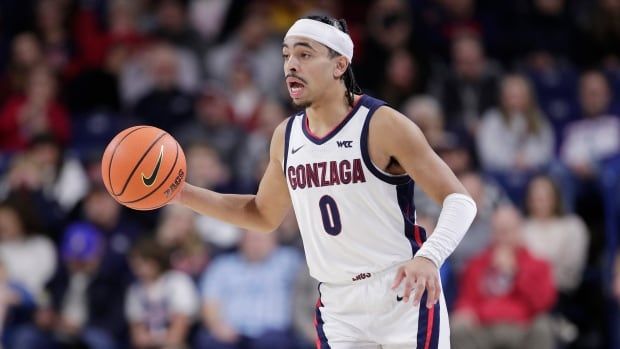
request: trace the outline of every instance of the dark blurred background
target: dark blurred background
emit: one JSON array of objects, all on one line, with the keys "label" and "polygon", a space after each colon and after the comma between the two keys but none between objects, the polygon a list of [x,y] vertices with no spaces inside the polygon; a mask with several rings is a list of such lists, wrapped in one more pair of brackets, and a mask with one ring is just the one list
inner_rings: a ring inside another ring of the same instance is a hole
[{"label": "dark blurred background", "polygon": [[[188,183],[228,193],[253,193],[264,171],[272,132],[293,111],[283,79],[280,41],[290,25],[302,15],[323,14],[346,19],[355,45],[354,72],[364,92],[384,100],[418,124],[435,150],[459,176],[478,204],[479,212],[468,235],[441,270],[445,296],[452,313],[453,348],[620,348],[617,303],[620,299],[620,262],[616,261],[620,207],[620,0],[314,0],[0,0],[0,324],[3,348],[265,348],[302,349],[314,347],[314,309],[317,283],[308,276],[296,221],[291,214],[274,235],[245,231],[173,205],[153,212],[136,212],[117,205],[102,186],[99,166],[103,149],[117,132],[135,124],[148,124],[168,130],[183,145],[188,161]],[[440,209],[421,190],[416,190],[417,222],[432,231]]]}]

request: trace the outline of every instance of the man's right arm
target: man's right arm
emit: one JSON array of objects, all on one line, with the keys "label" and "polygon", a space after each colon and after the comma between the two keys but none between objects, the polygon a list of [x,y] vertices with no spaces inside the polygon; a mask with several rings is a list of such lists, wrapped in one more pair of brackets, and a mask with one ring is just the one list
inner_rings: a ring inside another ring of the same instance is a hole
[{"label": "man's right arm", "polygon": [[249,230],[268,232],[275,230],[280,224],[291,207],[291,202],[282,166],[283,160],[286,120],[275,129],[270,148],[270,159],[268,165],[259,185],[257,195],[222,194],[186,183],[176,202],[184,205],[201,214],[207,215]]}]

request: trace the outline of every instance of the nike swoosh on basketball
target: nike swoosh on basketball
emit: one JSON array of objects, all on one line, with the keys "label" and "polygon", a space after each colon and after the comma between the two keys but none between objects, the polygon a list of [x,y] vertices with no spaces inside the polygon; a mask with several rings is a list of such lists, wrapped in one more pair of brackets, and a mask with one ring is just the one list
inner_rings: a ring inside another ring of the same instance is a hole
[{"label": "nike swoosh on basketball", "polygon": [[398,295],[396,295],[396,298],[397,302],[401,302],[403,299],[403,297]]},{"label": "nike swoosh on basketball", "polygon": [[163,144],[160,149],[160,151],[155,167],[152,172],[150,176],[148,177],[145,176],[144,173],[141,174],[143,183],[148,187],[150,187],[155,181],[160,168],[161,163],[163,156]]},{"label": "nike swoosh on basketball", "polygon": [[303,147],[306,145],[304,144],[301,146],[300,146],[297,148],[292,149],[292,152],[290,153],[294,154],[298,151]]}]

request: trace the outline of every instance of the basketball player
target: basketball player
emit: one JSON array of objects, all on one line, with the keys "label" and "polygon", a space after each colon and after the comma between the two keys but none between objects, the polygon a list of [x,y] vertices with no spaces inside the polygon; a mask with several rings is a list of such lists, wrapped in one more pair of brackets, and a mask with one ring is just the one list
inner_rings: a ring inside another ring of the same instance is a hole
[{"label": "basketball player", "polygon": [[[288,31],[282,45],[284,72],[290,96],[295,104],[305,109],[283,122],[274,132],[270,150],[270,160],[256,195],[224,195],[187,184],[176,200],[200,213],[250,229],[269,232],[277,228],[292,205],[299,223],[310,273],[320,282],[316,314],[317,347],[339,349],[449,348],[449,329],[445,302],[442,295],[438,269],[464,236],[476,213],[476,206],[452,172],[431,149],[418,127],[401,114],[380,101],[360,92],[352,73],[353,45],[344,21],[323,17],[308,17],[297,21]],[[414,181],[418,183],[432,198],[443,205],[435,230],[427,236],[423,228],[416,225],[413,192]]]}]

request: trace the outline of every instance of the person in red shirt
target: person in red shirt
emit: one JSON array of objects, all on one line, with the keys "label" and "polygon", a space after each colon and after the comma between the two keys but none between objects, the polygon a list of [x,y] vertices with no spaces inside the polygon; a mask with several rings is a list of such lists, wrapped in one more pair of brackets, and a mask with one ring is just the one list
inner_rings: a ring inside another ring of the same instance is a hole
[{"label": "person in red shirt", "polygon": [[70,137],[70,122],[67,110],[56,98],[57,87],[55,78],[47,66],[38,66],[31,70],[24,93],[15,95],[7,101],[0,111],[0,151],[15,151],[24,150],[35,136],[45,133],[51,133],[61,144],[66,145]]},{"label": "person in red shirt", "polygon": [[550,267],[546,261],[535,259],[521,242],[522,217],[515,208],[508,206],[501,206],[494,214],[492,221],[492,244],[479,255],[471,260],[462,275],[459,287],[459,295],[456,301],[454,314],[451,319],[452,335],[452,346],[457,349],[523,348],[554,349],[554,340],[550,320],[546,315],[556,301],[556,291]]}]

